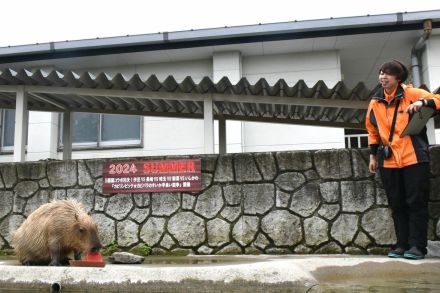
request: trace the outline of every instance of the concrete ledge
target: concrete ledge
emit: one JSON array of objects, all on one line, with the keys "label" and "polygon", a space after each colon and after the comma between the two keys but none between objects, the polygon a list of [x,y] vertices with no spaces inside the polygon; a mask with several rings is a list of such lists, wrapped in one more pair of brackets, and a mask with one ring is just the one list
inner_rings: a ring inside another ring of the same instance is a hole
[{"label": "concrete ledge", "polygon": [[[175,258],[179,261],[190,260],[185,264],[166,264],[118,265],[107,264],[104,268],[58,267],[28,267],[19,265],[15,260],[0,261],[0,289],[18,288],[49,289],[52,284],[57,283],[61,285],[62,291],[94,290],[138,292],[196,292],[213,292],[237,290],[241,292],[322,292],[330,288],[336,288],[350,284],[358,286],[379,284],[385,280],[394,286],[416,283],[421,279],[428,288],[440,289],[440,259],[427,259],[419,261],[397,260],[376,256],[336,256],[332,255],[306,256],[291,255],[277,256],[261,255],[263,256],[227,256],[223,257],[197,256]],[[191,264],[194,260],[214,261],[210,264]]]}]

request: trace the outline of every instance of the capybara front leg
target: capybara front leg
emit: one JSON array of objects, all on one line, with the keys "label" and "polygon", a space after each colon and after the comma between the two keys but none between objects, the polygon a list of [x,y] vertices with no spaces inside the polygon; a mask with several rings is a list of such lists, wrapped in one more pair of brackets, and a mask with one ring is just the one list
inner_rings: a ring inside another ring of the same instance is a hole
[{"label": "capybara front leg", "polygon": [[49,247],[51,260],[49,264],[49,266],[61,266],[60,259],[60,243],[59,245],[58,241],[55,241],[51,243],[50,242]]}]

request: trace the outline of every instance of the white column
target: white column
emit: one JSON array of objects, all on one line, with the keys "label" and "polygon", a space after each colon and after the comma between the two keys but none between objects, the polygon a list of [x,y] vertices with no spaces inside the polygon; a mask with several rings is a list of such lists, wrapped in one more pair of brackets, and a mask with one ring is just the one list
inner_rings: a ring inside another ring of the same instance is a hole
[{"label": "white column", "polygon": [[14,143],[14,147],[13,162],[21,162],[25,161],[25,149],[27,134],[28,119],[27,100],[27,96],[23,86],[17,91],[16,98],[15,123]]},{"label": "white column", "polygon": [[[241,53],[238,51],[233,51],[229,52],[222,52],[214,53],[213,58],[213,79],[216,83],[224,77],[228,77],[232,84],[236,84],[242,77],[242,62]],[[219,153],[226,153],[227,151],[234,152],[241,152],[243,144],[241,132],[242,132],[242,121],[227,121],[224,119],[219,119]],[[226,146],[229,142],[229,147]]]},{"label": "white column", "polygon": [[72,157],[72,140],[71,135],[72,137],[71,131],[72,127],[72,116],[73,116],[70,111],[67,111],[63,113],[63,154],[62,159],[65,160],[70,160]]},{"label": "white column", "polygon": [[[422,62],[423,66],[422,71],[422,77],[423,83],[425,83],[431,91],[433,91],[440,86],[440,54],[437,53],[440,51],[440,36],[436,35],[432,35],[428,40],[426,45],[426,49],[422,55]],[[430,119],[427,124],[427,133],[429,142],[431,145],[436,144],[440,144],[440,141],[436,141],[435,129],[434,124],[434,119]],[[436,131],[440,133],[440,128]]]},{"label": "white column", "polygon": [[240,80],[242,76],[242,66],[241,53],[238,51],[234,51],[230,52],[219,52],[213,54],[213,76],[214,82],[218,82],[222,78],[226,76],[234,84]]},{"label": "white column", "polygon": [[213,108],[213,102],[211,97],[204,99],[204,108],[203,106],[204,112],[204,153],[207,154],[212,154],[215,152],[214,149],[214,129]]},{"label": "white column", "polygon": [[27,155],[27,161],[33,161],[50,158],[53,159],[57,159],[58,133],[58,117],[59,113],[52,112],[29,111],[29,123]]}]

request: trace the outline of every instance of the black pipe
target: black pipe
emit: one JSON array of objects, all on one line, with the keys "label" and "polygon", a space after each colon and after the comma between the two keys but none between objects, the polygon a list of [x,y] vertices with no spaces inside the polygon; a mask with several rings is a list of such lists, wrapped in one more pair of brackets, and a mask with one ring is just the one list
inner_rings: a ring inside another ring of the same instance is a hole
[{"label": "black pipe", "polygon": [[51,284],[50,289],[50,293],[57,293],[61,292],[61,284],[57,282],[55,282]]}]

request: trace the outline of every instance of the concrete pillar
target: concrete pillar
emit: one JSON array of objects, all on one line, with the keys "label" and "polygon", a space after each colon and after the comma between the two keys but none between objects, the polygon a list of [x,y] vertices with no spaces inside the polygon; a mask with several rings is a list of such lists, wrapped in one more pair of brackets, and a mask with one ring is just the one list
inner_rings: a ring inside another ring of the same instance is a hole
[{"label": "concrete pillar", "polygon": [[238,51],[231,52],[219,52],[213,54],[213,76],[214,82],[218,82],[222,78],[226,76],[234,84],[240,80],[242,76],[242,66],[241,53]]},{"label": "concrete pillar", "polygon": [[27,96],[23,86],[17,90],[16,96],[16,100],[15,123],[14,144],[14,148],[13,161],[16,162],[21,162],[25,161],[25,148],[27,135],[28,119],[27,100]]},{"label": "concrete pillar", "polygon": [[[226,76],[230,80],[232,84],[236,84],[242,77],[242,62],[241,53],[238,51],[232,51],[230,52],[219,52],[213,54],[213,79],[216,83]],[[219,153],[226,153],[227,151],[234,152],[242,152],[243,145],[242,136],[241,134],[243,126],[241,121],[227,121],[224,119],[219,119]],[[229,147],[226,146],[229,142]]]},{"label": "concrete pillar", "polygon": [[[422,55],[422,75],[423,83],[425,83],[431,91],[433,91],[440,86],[440,54],[437,53],[440,51],[440,36],[436,35],[432,35],[426,42],[426,48]],[[434,119],[430,119],[427,124],[427,133],[429,142],[431,145],[440,143],[436,138],[436,131],[439,137],[440,135],[440,129],[435,130],[434,123]]]},{"label": "concrete pillar", "polygon": [[70,160],[72,157],[72,130],[71,132],[72,126],[72,122],[73,116],[71,112],[67,111],[63,113],[63,152],[62,159],[65,160]]},{"label": "concrete pillar", "polygon": [[214,149],[214,129],[213,108],[213,102],[211,97],[204,99],[204,153],[207,154],[212,154],[215,152]]},{"label": "concrete pillar", "polygon": [[33,161],[50,158],[53,159],[57,159],[58,133],[58,129],[59,125],[58,120],[59,113],[53,112],[45,112],[29,111],[29,130],[27,154],[27,161]]}]

